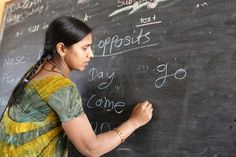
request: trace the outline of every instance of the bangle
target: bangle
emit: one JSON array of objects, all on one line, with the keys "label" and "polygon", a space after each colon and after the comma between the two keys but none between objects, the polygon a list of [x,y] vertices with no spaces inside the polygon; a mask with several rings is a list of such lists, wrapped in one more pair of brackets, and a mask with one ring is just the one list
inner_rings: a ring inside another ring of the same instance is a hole
[{"label": "bangle", "polygon": [[125,140],[124,136],[122,134],[118,128],[114,128],[114,130],[119,136],[121,140],[121,142],[122,144]]}]

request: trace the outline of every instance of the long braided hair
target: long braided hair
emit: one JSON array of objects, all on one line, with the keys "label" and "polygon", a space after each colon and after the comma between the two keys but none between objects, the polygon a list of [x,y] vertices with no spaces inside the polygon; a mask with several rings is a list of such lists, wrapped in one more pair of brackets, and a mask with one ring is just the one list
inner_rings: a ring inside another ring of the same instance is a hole
[{"label": "long braided hair", "polygon": [[35,65],[32,66],[23,76],[15,87],[9,100],[7,106],[12,105],[16,105],[20,102],[22,97],[25,93],[24,87],[25,89],[25,87],[35,75],[41,65],[47,60],[58,55],[57,51],[56,50],[56,44],[60,42],[62,42],[65,46],[69,47],[83,39],[87,34],[91,33],[92,30],[86,24],[79,20],[73,17],[69,16],[63,16],[58,18],[57,18],[51,22],[46,32],[44,47],[44,50],[42,55]]}]

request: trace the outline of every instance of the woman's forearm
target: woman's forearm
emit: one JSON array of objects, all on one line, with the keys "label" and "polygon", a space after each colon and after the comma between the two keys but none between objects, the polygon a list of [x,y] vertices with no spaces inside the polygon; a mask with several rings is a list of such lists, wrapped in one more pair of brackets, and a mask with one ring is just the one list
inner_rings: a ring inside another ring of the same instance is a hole
[{"label": "woman's forearm", "polygon": [[91,149],[96,152],[92,153],[94,154],[97,154],[97,156],[100,156],[112,150],[118,146],[122,142],[123,138],[125,139],[129,137],[136,129],[136,127],[131,120],[127,120],[118,127],[117,126],[118,131],[113,130],[103,133],[100,134],[96,136],[96,140],[95,140],[94,144]]}]

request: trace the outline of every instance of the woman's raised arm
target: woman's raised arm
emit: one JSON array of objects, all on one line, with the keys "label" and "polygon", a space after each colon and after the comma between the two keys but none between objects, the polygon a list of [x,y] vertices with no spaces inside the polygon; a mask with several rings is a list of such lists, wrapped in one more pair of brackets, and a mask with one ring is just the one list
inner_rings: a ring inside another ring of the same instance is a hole
[{"label": "woman's raised arm", "polygon": [[123,123],[118,127],[116,131],[114,130],[109,131],[98,135],[95,134],[85,113],[83,113],[74,119],[70,121],[66,122],[63,123],[62,126],[65,132],[76,148],[84,155],[90,157],[95,157],[100,156],[110,151],[116,147],[133,132],[138,128],[144,125],[151,120],[153,111],[152,104],[147,101],[146,101],[142,103],[139,103],[135,106],[129,119]]}]

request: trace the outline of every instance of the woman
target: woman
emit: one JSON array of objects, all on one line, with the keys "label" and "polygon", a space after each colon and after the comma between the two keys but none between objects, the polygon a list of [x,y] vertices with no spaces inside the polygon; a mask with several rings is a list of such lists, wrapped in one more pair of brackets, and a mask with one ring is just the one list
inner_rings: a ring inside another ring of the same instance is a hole
[{"label": "woman", "polygon": [[83,111],[81,97],[74,83],[69,78],[70,72],[73,70],[83,71],[88,64],[93,55],[91,47],[92,43],[92,38],[91,29],[84,23],[72,17],[64,16],[56,19],[50,24],[46,34],[44,49],[44,53],[34,66],[25,74],[19,83],[15,88],[9,100],[8,105],[4,113],[0,123],[0,154],[4,157],[23,157],[28,156],[32,157],[41,156],[54,157],[67,156],[68,152],[67,148],[68,138],[80,152],[86,156],[100,156],[112,150],[121,143],[134,131],[138,128],[146,124],[152,117],[152,113],[153,109],[151,104],[147,101],[140,103],[135,106],[129,119],[113,130],[97,135],[93,131],[88,119],[86,115]]}]

